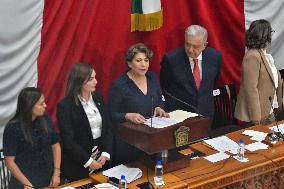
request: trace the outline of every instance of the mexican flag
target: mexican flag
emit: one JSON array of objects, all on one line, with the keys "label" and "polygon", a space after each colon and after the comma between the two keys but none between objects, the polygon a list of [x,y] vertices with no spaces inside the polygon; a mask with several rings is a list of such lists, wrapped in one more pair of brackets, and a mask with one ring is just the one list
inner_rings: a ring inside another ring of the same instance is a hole
[{"label": "mexican flag", "polygon": [[159,0],[132,0],[131,19],[131,32],[136,31],[150,31],[155,30],[159,28],[163,25],[163,12],[161,6],[161,1]]}]

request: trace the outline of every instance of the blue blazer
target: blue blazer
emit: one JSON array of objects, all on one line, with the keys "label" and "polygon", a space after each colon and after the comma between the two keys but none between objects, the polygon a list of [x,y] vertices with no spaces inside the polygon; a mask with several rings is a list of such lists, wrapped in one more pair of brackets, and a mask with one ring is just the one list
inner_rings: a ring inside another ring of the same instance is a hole
[{"label": "blue blazer", "polygon": [[[213,91],[215,83],[219,76],[220,69],[222,60],[221,53],[216,50],[208,47],[203,50],[202,55],[202,79],[200,88],[198,91],[196,86],[190,65],[189,59],[186,53],[184,48],[179,48],[172,51],[166,54],[163,58],[161,63],[160,78],[161,85],[162,91],[166,91],[170,93],[174,96],[194,106],[198,109],[199,113],[205,116],[213,117],[214,112],[214,108]],[[197,112],[189,107],[168,96],[165,93],[166,101],[166,111],[172,111],[178,109],[194,112]]]}]

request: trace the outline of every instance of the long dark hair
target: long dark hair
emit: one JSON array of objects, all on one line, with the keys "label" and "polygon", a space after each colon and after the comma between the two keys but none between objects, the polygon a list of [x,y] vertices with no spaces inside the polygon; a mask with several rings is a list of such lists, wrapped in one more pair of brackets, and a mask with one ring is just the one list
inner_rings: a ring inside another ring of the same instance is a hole
[{"label": "long dark hair", "polygon": [[77,105],[78,104],[77,95],[81,94],[83,83],[84,85],[84,82],[90,79],[93,69],[91,65],[84,63],[77,63],[79,64],[74,64],[69,72],[67,80],[67,84],[65,92],[65,97],[69,97],[74,98],[74,99]]},{"label": "long dark hair", "polygon": [[271,42],[272,38],[271,32],[272,34],[272,29],[270,24],[267,20],[261,19],[260,20],[256,20],[252,22],[249,28],[246,32],[245,37],[245,44],[248,49],[253,49],[251,48],[259,49],[267,47]]},{"label": "long dark hair", "polygon": [[[15,116],[9,121],[11,122],[16,121],[20,123],[21,129],[24,135],[25,140],[30,143],[32,144],[33,143],[32,136],[31,131],[32,133],[32,110],[34,106],[41,97],[42,95],[42,91],[38,88],[32,87],[28,87],[23,89],[20,93],[18,97],[18,100],[16,112]],[[47,131],[47,124],[45,120],[44,120],[42,116],[40,116],[36,118],[40,123],[41,127],[46,131]]]}]

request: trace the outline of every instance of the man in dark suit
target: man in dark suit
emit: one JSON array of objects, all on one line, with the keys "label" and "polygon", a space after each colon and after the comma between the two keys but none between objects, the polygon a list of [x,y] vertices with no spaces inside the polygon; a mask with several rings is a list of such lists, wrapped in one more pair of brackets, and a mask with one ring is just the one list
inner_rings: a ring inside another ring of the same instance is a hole
[{"label": "man in dark suit", "polygon": [[[199,25],[191,25],[186,29],[184,47],[173,50],[165,55],[161,63],[160,78],[161,86],[166,98],[166,110],[171,111],[179,109],[198,113],[212,118],[214,113],[213,89],[215,83],[218,78],[222,60],[221,53],[214,49],[207,47],[207,30]],[[181,103],[172,97],[166,94],[169,93],[196,108],[192,108],[184,103]]]}]

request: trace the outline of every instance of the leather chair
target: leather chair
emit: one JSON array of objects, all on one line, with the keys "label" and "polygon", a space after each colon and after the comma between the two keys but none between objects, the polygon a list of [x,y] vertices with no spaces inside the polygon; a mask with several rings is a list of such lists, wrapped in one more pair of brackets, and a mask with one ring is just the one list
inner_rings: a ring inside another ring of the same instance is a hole
[{"label": "leather chair", "polygon": [[234,84],[229,84],[224,86],[217,88],[213,91],[215,111],[211,128],[211,137],[214,137],[223,135],[227,133],[235,131],[242,128],[237,125],[237,121],[234,117],[234,112],[237,99],[237,95],[236,88]]},{"label": "leather chair", "polygon": [[0,189],[8,189],[8,183],[10,179],[11,174],[10,173],[10,172],[6,166],[4,160],[3,151],[1,148],[0,153],[0,161],[1,159],[0,164]]}]

